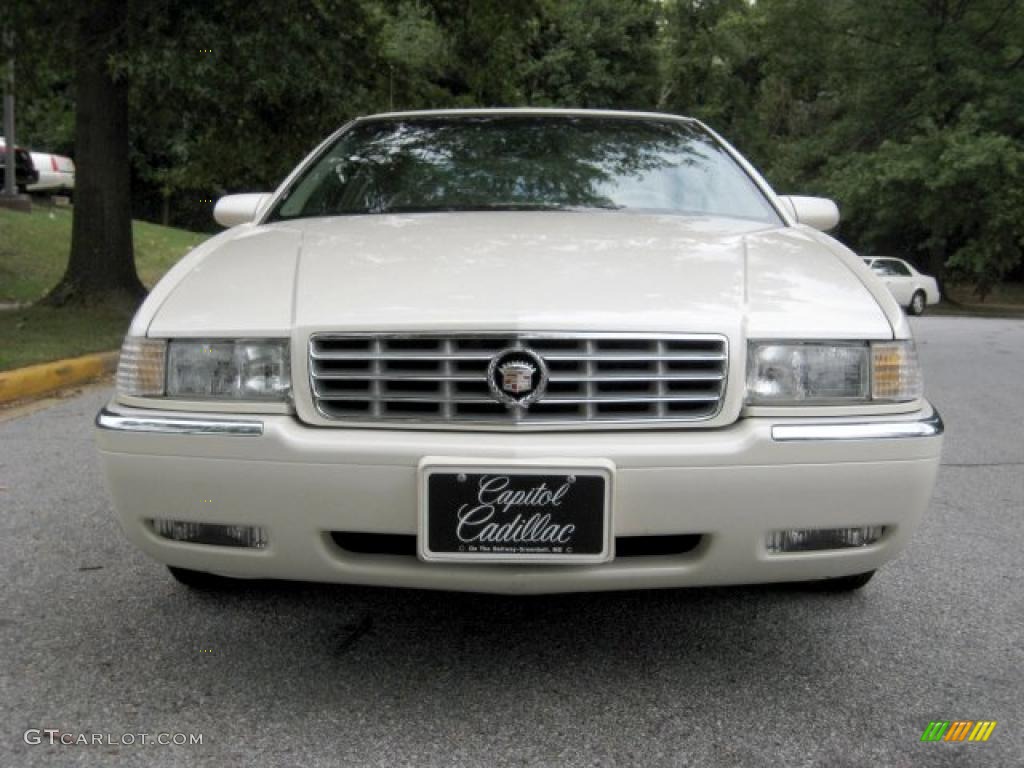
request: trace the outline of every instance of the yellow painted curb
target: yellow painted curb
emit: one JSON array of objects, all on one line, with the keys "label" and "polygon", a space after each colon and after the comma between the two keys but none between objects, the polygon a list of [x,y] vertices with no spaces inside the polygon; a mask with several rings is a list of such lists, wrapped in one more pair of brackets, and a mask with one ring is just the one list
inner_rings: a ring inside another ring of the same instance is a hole
[{"label": "yellow painted curb", "polygon": [[111,351],[24,367],[0,373],[0,403],[5,403],[45,394],[62,388],[79,385],[93,380],[116,370],[119,352]]}]

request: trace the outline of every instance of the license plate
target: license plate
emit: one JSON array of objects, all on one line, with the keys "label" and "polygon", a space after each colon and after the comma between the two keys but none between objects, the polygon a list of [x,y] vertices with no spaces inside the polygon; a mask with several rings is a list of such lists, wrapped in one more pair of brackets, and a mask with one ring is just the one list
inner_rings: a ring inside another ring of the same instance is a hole
[{"label": "license plate", "polygon": [[421,559],[431,561],[574,563],[604,562],[612,558],[610,515],[611,472],[603,467],[504,467],[443,465],[423,467],[421,479],[419,554]]}]

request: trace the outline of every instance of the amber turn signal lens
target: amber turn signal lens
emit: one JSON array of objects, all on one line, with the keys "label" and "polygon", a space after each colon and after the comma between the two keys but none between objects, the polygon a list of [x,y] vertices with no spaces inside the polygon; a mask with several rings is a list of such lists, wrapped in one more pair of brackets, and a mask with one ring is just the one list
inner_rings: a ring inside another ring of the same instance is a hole
[{"label": "amber turn signal lens", "polygon": [[908,401],[920,398],[923,394],[923,382],[914,342],[908,340],[904,341],[872,343],[872,400]]}]

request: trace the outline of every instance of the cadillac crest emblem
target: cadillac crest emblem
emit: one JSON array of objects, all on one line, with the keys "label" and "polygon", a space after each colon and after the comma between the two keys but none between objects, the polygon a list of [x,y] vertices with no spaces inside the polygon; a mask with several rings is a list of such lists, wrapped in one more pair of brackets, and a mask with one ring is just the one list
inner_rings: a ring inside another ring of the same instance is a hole
[{"label": "cadillac crest emblem", "polygon": [[537,370],[535,366],[524,362],[509,362],[501,365],[498,369],[502,377],[501,387],[505,392],[516,395],[533,390],[533,377]]},{"label": "cadillac crest emblem", "polygon": [[508,349],[501,352],[490,361],[487,375],[489,387],[493,396],[498,400],[511,408],[526,408],[542,396],[547,386],[548,374],[543,360],[533,351],[526,349]]}]

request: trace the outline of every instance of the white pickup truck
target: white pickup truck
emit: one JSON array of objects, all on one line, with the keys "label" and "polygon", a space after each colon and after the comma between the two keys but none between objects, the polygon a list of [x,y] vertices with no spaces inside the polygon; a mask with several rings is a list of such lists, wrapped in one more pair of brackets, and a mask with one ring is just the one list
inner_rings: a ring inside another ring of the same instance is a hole
[{"label": "white pickup truck", "polygon": [[39,174],[39,181],[26,187],[29,192],[37,192],[70,193],[75,188],[75,165],[72,159],[64,156],[41,152],[30,152],[33,162]]}]

